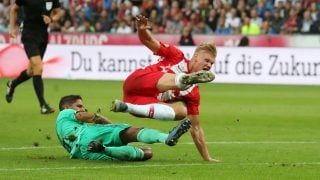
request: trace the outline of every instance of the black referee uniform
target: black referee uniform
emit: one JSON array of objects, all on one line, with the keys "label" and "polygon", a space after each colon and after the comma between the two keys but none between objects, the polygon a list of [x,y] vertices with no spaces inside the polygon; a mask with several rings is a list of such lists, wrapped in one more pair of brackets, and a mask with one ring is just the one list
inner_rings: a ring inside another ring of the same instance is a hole
[{"label": "black referee uniform", "polygon": [[23,7],[23,13],[22,38],[22,42],[24,46],[26,53],[29,58],[34,56],[39,55],[43,58],[47,46],[48,40],[48,25],[44,23],[42,15],[50,16],[52,9],[60,7],[59,0],[16,0],[16,4],[21,7]]},{"label": "black referee uniform", "polygon": [[[17,9],[23,9],[23,18],[21,26],[22,28],[22,35],[21,39],[24,46],[25,51],[30,61],[30,58],[40,56],[42,61],[47,47],[48,41],[48,25],[44,21],[44,15],[49,16],[46,19],[50,18],[51,22],[53,21],[52,17],[50,16],[53,9],[60,8],[59,0],[16,0],[14,5],[13,12],[9,14],[13,16],[16,14]],[[41,107],[41,113],[46,114],[54,112],[54,109],[49,106],[46,102],[44,98],[44,90],[42,76],[37,74],[35,75],[31,74],[29,75],[27,70],[24,70],[16,79],[7,82],[7,88],[6,99],[9,104],[12,100],[14,91],[17,86],[22,83],[31,78],[32,75],[34,88]],[[34,66],[29,63],[29,68]],[[37,60],[34,62],[38,62]]]}]

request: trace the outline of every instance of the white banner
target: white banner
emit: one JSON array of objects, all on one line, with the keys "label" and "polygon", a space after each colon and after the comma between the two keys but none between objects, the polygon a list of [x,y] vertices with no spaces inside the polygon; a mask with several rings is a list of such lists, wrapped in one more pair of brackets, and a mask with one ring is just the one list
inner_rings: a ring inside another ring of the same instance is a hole
[{"label": "white banner", "polygon": [[[211,70],[216,74],[216,78],[214,82],[221,83],[244,83],[267,84],[291,84],[320,85],[320,52],[318,48],[260,48],[218,47],[218,54],[215,64]],[[151,51],[143,46],[95,46],[55,45],[49,45],[44,60],[44,72],[43,76],[49,78],[78,79],[122,80],[124,80],[133,70],[156,62],[158,57],[153,55]],[[1,64],[4,60],[7,68],[15,61],[3,59],[5,57],[4,49],[10,53],[8,45],[6,46],[1,46],[0,63],[0,75],[5,76],[7,75],[1,72]],[[179,47],[189,59],[196,47]],[[15,60],[22,58],[26,61],[25,55],[17,52],[16,47],[14,56]],[[11,68],[18,67],[16,65]]]}]

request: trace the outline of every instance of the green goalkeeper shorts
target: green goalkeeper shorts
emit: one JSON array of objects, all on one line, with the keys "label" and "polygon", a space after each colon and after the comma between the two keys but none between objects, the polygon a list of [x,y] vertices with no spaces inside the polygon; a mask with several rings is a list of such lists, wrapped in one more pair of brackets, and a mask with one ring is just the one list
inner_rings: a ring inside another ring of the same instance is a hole
[{"label": "green goalkeeper shorts", "polygon": [[99,141],[105,145],[106,146],[114,147],[117,146],[122,146],[126,145],[121,141],[120,137],[120,133],[124,130],[130,127],[132,127],[126,124],[97,124],[99,125],[94,125],[90,126],[90,125],[82,132],[79,138],[77,150],[72,156],[71,158],[83,159],[100,160],[113,160],[114,158],[104,155],[106,154],[88,152],[87,149],[89,143],[94,140],[95,141]]}]

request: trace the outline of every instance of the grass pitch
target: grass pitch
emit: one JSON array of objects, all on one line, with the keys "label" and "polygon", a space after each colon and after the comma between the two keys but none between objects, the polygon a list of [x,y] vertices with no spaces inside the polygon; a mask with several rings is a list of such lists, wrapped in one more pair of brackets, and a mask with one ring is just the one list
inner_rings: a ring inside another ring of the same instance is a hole
[{"label": "grass pitch", "polygon": [[[3,98],[0,103],[0,179],[185,179],[306,179],[320,179],[320,158],[319,154],[320,144],[320,86],[287,86],[263,85],[201,84],[201,124],[204,130],[209,151],[214,158],[222,160],[222,163],[215,164],[204,162],[197,151],[189,133],[183,136],[176,147],[169,147],[161,144],[149,145],[153,148],[154,156],[151,160],[144,162],[114,162],[79,160],[69,159],[67,153],[60,145],[55,134],[55,119],[58,113],[47,115],[40,115],[40,109],[30,80],[18,87],[11,104],[7,104],[4,99],[6,79],[0,79],[0,92]],[[167,132],[178,123],[135,118],[127,114],[109,112],[109,107],[111,100],[122,97],[122,82],[112,81],[85,81],[59,80],[45,79],[45,92],[47,100],[51,106],[58,108],[58,102],[61,96],[68,94],[81,94],[88,109],[93,112],[101,108],[102,114],[109,117],[116,123],[128,123],[133,125],[154,128]]]}]

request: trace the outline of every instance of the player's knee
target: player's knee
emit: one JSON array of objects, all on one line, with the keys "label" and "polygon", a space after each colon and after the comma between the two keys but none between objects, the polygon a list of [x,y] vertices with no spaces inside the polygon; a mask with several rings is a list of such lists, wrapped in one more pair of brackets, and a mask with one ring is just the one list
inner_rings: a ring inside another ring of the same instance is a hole
[{"label": "player's knee", "polygon": [[182,120],[186,118],[186,115],[181,115],[177,114],[175,117],[176,120]]},{"label": "player's knee", "polygon": [[33,76],[38,75],[42,75],[43,70],[43,66],[40,56],[35,56],[37,57],[32,57],[29,63],[29,70],[32,71]]},{"label": "player's knee", "polygon": [[152,150],[151,148],[147,147],[142,147],[144,148],[140,148],[143,150],[144,154],[144,156],[142,160],[146,160],[151,159],[153,155]]},{"label": "player's knee", "polygon": [[176,108],[175,111],[175,119],[177,120],[181,120],[186,118],[187,114],[187,112],[186,108],[182,107],[178,107],[180,108]]},{"label": "player's knee", "polygon": [[36,75],[42,75],[43,70],[42,66],[35,66],[33,69],[33,73],[34,77]]},{"label": "player's knee", "polygon": [[29,78],[30,77],[34,76],[34,74],[32,70],[28,70],[27,75],[28,73]]}]

